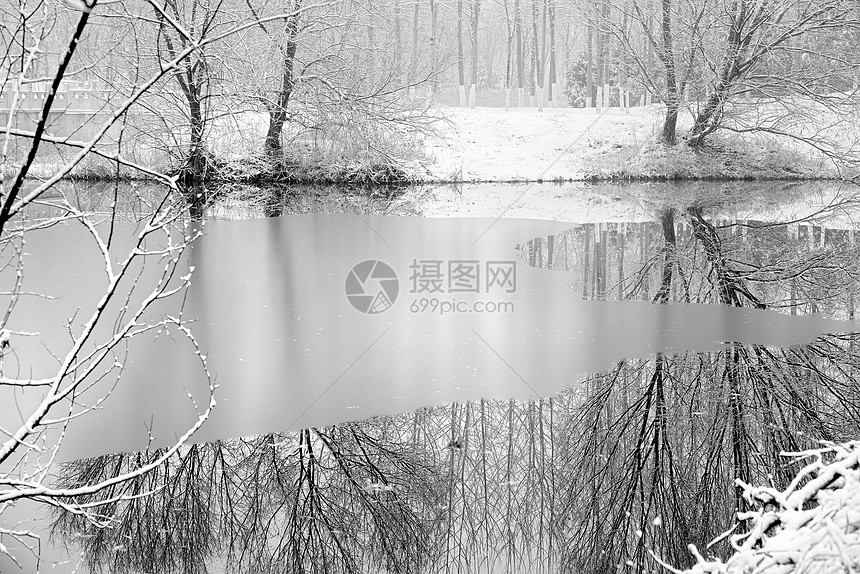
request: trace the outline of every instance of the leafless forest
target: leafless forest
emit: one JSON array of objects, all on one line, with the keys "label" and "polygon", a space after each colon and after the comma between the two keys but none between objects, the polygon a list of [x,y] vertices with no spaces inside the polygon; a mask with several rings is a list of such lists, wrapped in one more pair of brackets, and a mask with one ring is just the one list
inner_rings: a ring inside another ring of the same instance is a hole
[{"label": "leafless forest", "polygon": [[[860,7],[855,0],[382,0],[100,0],[3,0],[0,9],[0,255],[3,313],[0,323],[0,404],[18,414],[0,422],[0,558],[23,571],[49,540],[82,551],[83,568],[120,574],[439,572],[639,573],[707,566],[744,549],[761,548],[788,512],[810,512],[819,494],[857,482],[856,443],[860,426],[858,333],[833,333],[803,347],[782,348],[726,342],[724,350],[631,358],[581,381],[571,372],[571,390],[530,402],[495,400],[449,404],[346,424],[196,445],[190,441],[217,403],[217,384],[211,379],[205,399],[190,397],[197,419],[169,447],[55,464],[68,427],[109,400],[111,384],[120,384],[132,340],[163,331],[190,346],[208,378],[206,351],[198,346],[190,316],[157,313],[161,299],[182,299],[193,276],[181,266],[182,254],[203,235],[195,220],[204,218],[218,181],[242,182],[245,195],[267,182],[405,183],[402,164],[421,152],[422,139],[435,131],[443,107],[552,108],[630,109],[649,106],[658,116],[655,145],[703,149],[718,134],[770,134],[808,147],[845,166],[855,163],[860,41]],[[574,296],[595,300],[648,300],[654,304],[703,303],[854,320],[860,282],[860,253],[854,228],[827,227],[807,217],[785,223],[717,220],[698,201],[658,210],[655,222],[591,223],[522,244],[522,264],[570,275]],[[28,328],[24,309],[52,303],[50,294],[29,291],[28,276],[46,268],[28,254],[30,239],[64,224],[83,231],[103,267],[98,290],[72,317],[55,317],[67,336],[58,346]],[[26,503],[50,510],[50,534],[12,515]],[[35,376],[18,349],[43,346],[49,374]],[[388,191],[351,208],[360,213],[391,213]],[[80,193],[66,192],[64,179],[87,176],[102,181]],[[855,568],[856,551],[842,545],[839,567]],[[267,211],[268,217],[285,214],[283,189]],[[132,177],[160,186],[157,194],[134,181],[122,190],[118,181]],[[851,210],[855,203],[838,198],[820,211]],[[137,224],[130,240],[116,231],[122,218]],[[761,568],[794,564],[765,554]],[[318,208],[307,189],[299,212]]]}]

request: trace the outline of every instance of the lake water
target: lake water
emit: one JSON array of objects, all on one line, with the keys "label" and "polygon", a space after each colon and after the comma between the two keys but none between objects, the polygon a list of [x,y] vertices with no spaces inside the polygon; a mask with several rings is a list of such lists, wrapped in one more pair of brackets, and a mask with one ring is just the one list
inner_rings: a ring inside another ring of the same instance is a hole
[{"label": "lake water", "polygon": [[[782,188],[769,202],[761,197],[776,191],[747,186],[745,214],[739,184],[668,186],[544,186],[534,190],[505,186],[410,191],[407,200],[344,195],[328,190],[282,190],[257,203],[222,201],[213,208],[213,216],[280,215],[247,219],[190,223],[187,231],[202,233],[181,258],[172,281],[194,269],[188,292],[159,303],[150,316],[181,314],[190,326],[216,385],[217,408],[193,440],[205,442],[266,433],[280,433],[414,411],[418,408],[513,398],[524,403],[571,393],[592,373],[607,372],[628,359],[742,348],[790,348],[814,342],[823,333],[853,333],[858,253],[852,222],[851,189],[815,184],[814,189]],[[141,334],[117,360],[123,363],[122,378],[108,377],[74,399],[84,405],[110,394],[103,407],[70,425],[58,461],[167,445],[192,423],[208,396],[208,382],[195,349],[176,329]],[[14,338],[14,367],[4,365],[4,376],[46,378],[68,345],[69,330],[79,333],[105,286],[104,263],[91,235],[77,223],[67,223],[27,234],[24,290],[54,298],[22,297],[9,322],[10,329],[40,333]],[[551,199],[590,209],[569,209],[569,221],[515,217],[540,213],[508,212],[502,217],[413,217],[386,213],[443,215],[473,197],[476,213],[525,193],[537,212]],[[0,415],[4,428],[14,427],[40,393],[0,389]],[[113,228],[111,254],[122,254],[139,225],[124,221]],[[81,206],[97,211],[105,194],[88,188],[75,193]],[[157,265],[148,264],[133,272],[140,289],[158,280]],[[659,222],[657,197],[671,198],[675,218]],[[139,294],[108,309],[117,317],[140,300]],[[701,218],[684,208],[705,203]],[[734,296],[742,307],[723,305]],[[144,211],[146,202],[125,204]],[[823,208],[820,218],[805,217]],[[102,327],[108,336],[113,320]]]}]

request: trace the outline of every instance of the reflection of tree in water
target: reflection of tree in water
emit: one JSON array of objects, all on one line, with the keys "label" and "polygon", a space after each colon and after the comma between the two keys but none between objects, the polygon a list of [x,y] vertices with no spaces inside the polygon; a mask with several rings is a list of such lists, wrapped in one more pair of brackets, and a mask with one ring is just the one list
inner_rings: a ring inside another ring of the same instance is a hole
[{"label": "reflection of tree in water", "polygon": [[[622,361],[612,372],[591,378],[583,388],[583,405],[560,422],[559,434],[569,441],[561,450],[580,453],[558,472],[566,479],[559,495],[565,502],[563,563],[567,570],[609,572],[619,566],[639,570],[658,567],[648,555],[651,549],[676,566],[690,563],[686,543],[704,545],[732,526],[733,512],[746,504],[734,489],[733,480],[785,487],[796,469],[787,468],[778,453],[810,445],[812,439],[843,440],[856,436],[860,422],[858,409],[856,335],[830,335],[802,348],[784,349],[732,343],[718,353],[657,354],[652,360]],[[860,255],[848,232],[806,226],[766,225],[750,221],[737,225],[713,225],[696,209],[688,209],[681,221],[672,210],[663,211],[661,224],[585,225],[560,237],[531,242],[523,252],[536,263],[555,268],[577,266],[583,277],[577,286],[588,297],[650,297],[654,302],[689,301],[761,308],[785,308],[793,314],[813,311],[840,318],[853,317]],[[635,273],[626,274],[632,258]],[[712,550],[725,551],[725,542]]]},{"label": "reflection of tree in water", "polygon": [[[451,405],[353,424],[190,447],[170,465],[127,489],[98,496],[131,496],[155,490],[151,497],[117,500],[114,527],[103,531],[67,514],[58,523],[61,532],[83,544],[87,558],[116,572],[134,568],[154,572],[200,572],[205,560],[241,572],[362,572],[379,569],[395,572],[555,572],[608,572],[658,569],[650,550],[676,565],[690,564],[687,543],[703,546],[733,525],[733,513],[746,504],[734,488],[734,479],[783,487],[794,474],[778,453],[811,446],[819,439],[840,440],[857,436],[860,416],[856,377],[860,363],[856,335],[830,335],[799,349],[730,344],[721,352],[673,354],[624,361],[560,396],[530,402],[494,401]],[[572,288],[587,298],[701,302],[774,309],[796,314],[815,312],[838,318],[853,316],[860,257],[851,233],[809,226],[708,221],[697,209],[663,212],[660,222],[586,225],[522,246],[523,257],[534,266],[568,270]],[[137,455],[104,457],[68,466],[67,481],[75,482],[90,474],[111,475]],[[710,549],[718,555],[727,551],[726,541]]]},{"label": "reflection of tree in water", "polygon": [[[189,188],[179,197],[173,199],[187,201],[193,217],[217,219],[243,219],[307,213],[349,213],[375,215],[415,215],[418,211],[417,204],[398,187],[366,189],[358,187],[351,189],[340,186],[272,185],[264,188],[239,184],[226,184],[217,186]],[[116,214],[120,219],[135,221],[144,219],[171,193],[166,187],[149,182],[117,181],[104,182],[62,182],[57,185],[55,193],[57,206],[64,200],[83,212],[105,215]],[[33,217],[50,208],[53,198],[50,193],[43,204],[34,209]],[[192,195],[206,201],[194,203]]]},{"label": "reflection of tree in water", "polygon": [[[225,560],[229,572],[364,572],[368,566],[396,572],[419,572],[429,561],[439,540],[444,485],[418,450],[396,445],[409,444],[386,419],[305,431],[289,435],[278,434],[191,446],[165,467],[121,489],[98,494],[99,498],[118,498],[107,529],[67,512],[54,524],[57,531],[80,542],[90,566],[104,566],[111,572],[206,572],[208,567]],[[153,454],[111,455],[69,464],[65,480],[71,483],[88,478],[112,476],[128,465]]]},{"label": "reflection of tree in water", "polygon": [[418,212],[414,202],[404,197],[402,189],[397,187],[365,189],[360,187],[291,185],[274,185],[263,188],[247,185],[229,184],[210,191],[212,200],[207,209],[208,217],[228,219],[256,217],[273,217],[306,213],[337,213],[379,215],[414,215]]}]

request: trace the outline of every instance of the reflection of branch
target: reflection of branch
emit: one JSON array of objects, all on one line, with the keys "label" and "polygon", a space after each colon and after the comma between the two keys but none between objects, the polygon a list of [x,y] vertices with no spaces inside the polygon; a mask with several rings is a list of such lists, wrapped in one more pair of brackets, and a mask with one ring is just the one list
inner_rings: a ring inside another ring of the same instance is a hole
[{"label": "reflection of branch", "polygon": [[738,276],[737,272],[731,268],[722,250],[720,240],[715,228],[703,218],[700,208],[689,208],[688,212],[695,236],[702,245],[712,270],[716,275],[716,285],[721,303],[732,306],[743,307],[742,297],[758,309],[765,309],[766,305],[753,295]]}]

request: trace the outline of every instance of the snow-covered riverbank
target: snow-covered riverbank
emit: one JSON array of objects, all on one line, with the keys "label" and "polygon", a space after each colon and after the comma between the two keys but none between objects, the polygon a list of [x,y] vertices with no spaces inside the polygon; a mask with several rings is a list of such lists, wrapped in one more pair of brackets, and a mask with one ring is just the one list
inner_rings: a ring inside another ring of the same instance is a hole
[{"label": "snow-covered riverbank", "polygon": [[[818,177],[832,177],[837,174],[825,158],[787,142],[760,136],[744,139],[738,136],[711,138],[714,144],[698,155],[684,145],[668,150],[654,143],[660,125],[662,106],[654,105],[624,110],[612,108],[600,113],[593,109],[514,108],[507,110],[500,108],[441,108],[437,110],[441,118],[437,136],[424,138],[425,157],[409,168],[417,178],[427,181],[475,182],[480,181],[546,181],[624,178],[713,179],[804,179]],[[682,117],[678,131],[683,130],[689,120]]]},{"label": "snow-covered riverbank", "polygon": [[[839,176],[831,161],[808,146],[789,139],[763,135],[713,134],[704,149],[696,153],[684,143],[668,149],[657,141],[664,107],[658,104],[624,110],[615,107],[604,110],[573,108],[464,108],[434,107],[413,127],[373,137],[354,125],[352,135],[294,133],[285,149],[287,156],[282,165],[272,165],[259,153],[268,120],[263,115],[247,112],[227,115],[214,121],[208,144],[217,180],[258,184],[283,183],[372,185],[410,181],[426,183],[527,182],[622,180],[769,179],[773,180],[824,179]],[[97,181],[119,177],[141,178],[141,171],[90,155],[73,170],[70,176]],[[131,150],[127,158],[151,170],[172,173],[181,167],[158,151],[143,145]],[[30,172],[30,177],[49,177],[69,159],[52,148],[43,149]],[[679,137],[688,129],[691,119],[688,114],[679,118]]]}]

